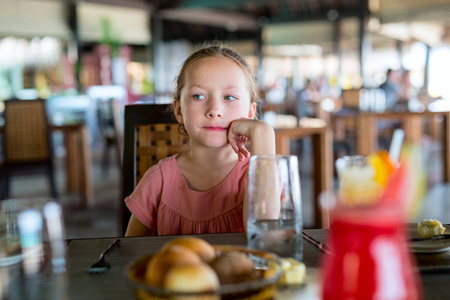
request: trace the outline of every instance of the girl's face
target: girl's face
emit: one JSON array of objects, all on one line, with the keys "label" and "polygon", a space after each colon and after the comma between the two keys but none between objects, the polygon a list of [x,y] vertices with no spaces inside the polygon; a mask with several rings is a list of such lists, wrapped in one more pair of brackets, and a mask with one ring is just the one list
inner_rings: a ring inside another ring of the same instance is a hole
[{"label": "girl's face", "polygon": [[175,114],[179,123],[184,125],[190,137],[191,145],[199,144],[208,147],[223,147],[228,144],[227,133],[231,123],[235,120],[243,118],[255,118],[256,103],[250,103],[250,92],[248,86],[246,77],[243,71],[235,62],[230,59],[222,57],[207,57],[198,60],[191,64],[186,71],[185,76],[185,83],[181,91],[180,99],[174,101]]}]

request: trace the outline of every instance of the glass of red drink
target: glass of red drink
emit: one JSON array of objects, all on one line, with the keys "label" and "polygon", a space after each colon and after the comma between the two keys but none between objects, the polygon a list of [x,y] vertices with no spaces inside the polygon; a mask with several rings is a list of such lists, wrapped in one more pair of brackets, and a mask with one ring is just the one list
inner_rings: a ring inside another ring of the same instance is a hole
[{"label": "glass of red drink", "polygon": [[404,215],[402,210],[389,205],[376,204],[368,205],[347,206],[339,205],[332,210],[330,224],[330,233],[328,237],[328,241],[333,250],[331,254],[325,254],[322,260],[322,299],[373,299],[392,300],[421,299],[421,290],[420,283],[413,259],[407,248],[407,236],[404,225]]}]

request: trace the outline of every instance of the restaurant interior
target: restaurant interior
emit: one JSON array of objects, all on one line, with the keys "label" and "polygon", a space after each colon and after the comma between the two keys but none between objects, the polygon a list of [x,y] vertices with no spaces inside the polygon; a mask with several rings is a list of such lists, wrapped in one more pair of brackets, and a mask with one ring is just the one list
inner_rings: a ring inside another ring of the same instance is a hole
[{"label": "restaurant interior", "polygon": [[[324,214],[323,201],[329,194],[337,193],[340,186],[336,161],[344,156],[371,155],[392,152],[395,132],[402,134],[403,145],[413,153],[414,166],[408,171],[418,175],[421,189],[416,189],[415,202],[406,222],[416,223],[426,219],[436,219],[447,225],[450,221],[450,63],[450,0],[223,0],[0,0],[0,199],[42,198],[53,199],[62,206],[66,240],[109,238],[123,236],[126,223],[123,200],[128,194],[136,166],[149,158],[129,158],[128,154],[136,149],[136,141],[127,137],[127,106],[170,104],[173,100],[173,81],[186,57],[205,45],[224,44],[242,55],[250,65],[259,89],[258,117],[274,128],[277,154],[298,156],[301,191],[303,229],[329,229],[329,216]],[[47,141],[25,125],[41,117],[45,118]],[[8,100],[29,103],[38,99],[36,106],[25,106],[14,115],[12,107],[8,110]],[[446,299],[444,294],[432,293],[428,280],[424,294],[426,299]],[[20,164],[8,161],[11,152],[25,157]],[[109,244],[100,239],[96,252]],[[54,294],[47,299],[64,299]],[[163,244],[161,239],[152,249]],[[80,289],[81,281],[74,284]]]}]

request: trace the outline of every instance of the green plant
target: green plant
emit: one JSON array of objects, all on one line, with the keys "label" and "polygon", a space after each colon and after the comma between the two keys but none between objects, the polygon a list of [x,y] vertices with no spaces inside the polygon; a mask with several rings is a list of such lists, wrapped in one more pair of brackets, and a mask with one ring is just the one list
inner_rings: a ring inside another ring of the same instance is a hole
[{"label": "green plant", "polygon": [[122,43],[119,35],[113,31],[112,26],[110,19],[104,17],[101,21],[102,36],[101,43],[105,45],[109,46],[110,50],[111,57],[115,57],[118,56],[120,47]]}]

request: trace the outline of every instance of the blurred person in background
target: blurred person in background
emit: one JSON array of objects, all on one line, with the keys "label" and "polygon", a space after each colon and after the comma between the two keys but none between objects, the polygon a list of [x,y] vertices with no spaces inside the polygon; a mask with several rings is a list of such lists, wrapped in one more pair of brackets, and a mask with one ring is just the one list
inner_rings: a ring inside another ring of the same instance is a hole
[{"label": "blurred person in background", "polygon": [[399,100],[401,91],[401,75],[398,70],[388,69],[386,73],[386,81],[379,86],[380,89],[384,90],[386,98],[386,109],[391,110],[395,108]]},{"label": "blurred person in background", "polygon": [[401,75],[401,90],[399,98],[400,103],[401,102],[407,102],[412,99],[417,98],[419,93],[418,89],[411,84],[410,75],[411,74],[410,70],[404,69]]},{"label": "blurred person in background", "polygon": [[307,79],[305,88],[300,91],[297,103],[297,112],[299,117],[316,117],[317,113],[317,109],[316,108],[319,104],[322,99],[322,96],[318,82],[310,79]]}]

